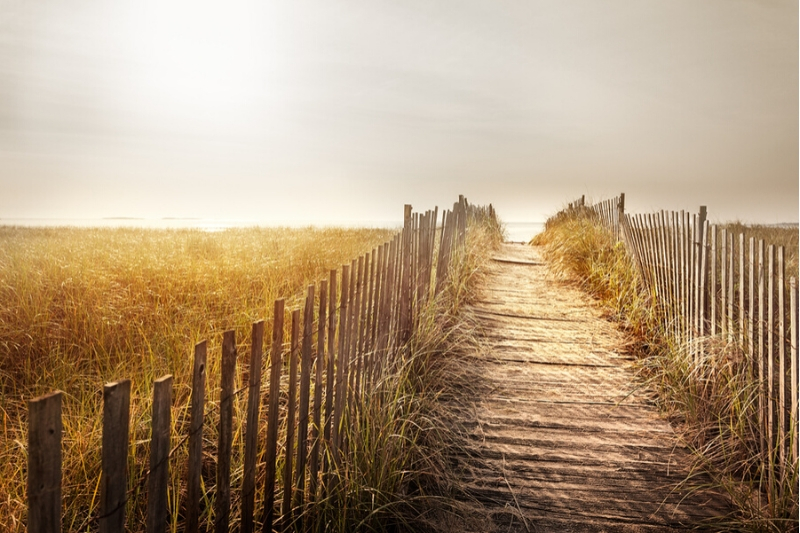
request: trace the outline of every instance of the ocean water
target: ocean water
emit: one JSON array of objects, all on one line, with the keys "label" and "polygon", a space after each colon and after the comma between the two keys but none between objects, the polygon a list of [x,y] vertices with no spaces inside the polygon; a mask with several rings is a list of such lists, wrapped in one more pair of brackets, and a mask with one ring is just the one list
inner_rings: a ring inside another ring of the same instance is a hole
[{"label": "ocean water", "polygon": [[506,232],[506,242],[528,242],[537,234],[544,230],[544,222],[505,222]]}]

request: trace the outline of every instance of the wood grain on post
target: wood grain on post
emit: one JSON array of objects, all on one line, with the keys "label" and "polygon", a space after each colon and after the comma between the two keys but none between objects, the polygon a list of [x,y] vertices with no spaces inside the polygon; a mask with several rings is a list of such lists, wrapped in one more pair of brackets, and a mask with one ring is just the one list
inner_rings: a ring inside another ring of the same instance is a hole
[{"label": "wood grain on post", "polygon": [[727,342],[733,342],[735,338],[734,321],[734,284],[735,276],[734,267],[735,263],[734,259],[735,255],[734,241],[734,237],[732,233],[728,233],[728,273],[727,296],[726,298],[728,307],[726,315],[728,323],[727,328],[728,333]]},{"label": "wood grain on post", "polygon": [[680,299],[681,289],[680,282],[681,278],[680,271],[680,238],[678,213],[673,211],[670,218],[671,230],[672,235],[671,239],[672,255],[671,264],[673,280],[673,292],[672,296],[673,300],[672,310],[673,314],[672,318],[673,322],[673,337],[676,343],[680,343],[681,337],[681,323],[682,317],[680,313]]},{"label": "wood grain on post", "polygon": [[372,329],[375,317],[374,312],[374,296],[376,289],[376,271],[377,249],[373,247],[369,262],[365,319],[364,342],[365,359],[364,368],[364,373],[365,387],[367,387],[370,379],[371,361],[371,355],[373,343]]},{"label": "wood grain on post", "polygon": [[[708,221],[705,221],[701,231],[700,262],[699,293],[698,308],[699,306],[698,329],[700,337],[703,338],[706,333],[705,326],[706,314],[705,316],[706,302],[706,280],[707,266],[708,262],[707,255]],[[700,350],[705,350],[702,344]]]},{"label": "wood grain on post", "polygon": [[325,418],[323,430],[323,438],[327,448],[323,453],[323,489],[330,484],[330,453],[327,453],[327,449],[331,449],[333,444],[331,434],[334,417],[334,397],[336,370],[336,332],[337,310],[337,270],[331,270],[329,274],[329,282],[330,286],[328,302],[327,366],[325,396]]},{"label": "wood grain on post", "polygon": [[360,398],[360,381],[362,369],[362,354],[360,350],[363,338],[362,336],[363,308],[364,300],[363,296],[365,264],[364,263],[364,256],[358,257],[357,272],[357,280],[355,288],[355,301],[353,309],[353,325],[351,355],[352,353],[351,389],[351,393],[353,397],[351,412],[357,411]]},{"label": "wood grain on post", "polygon": [[247,411],[242,488],[241,533],[249,533],[253,531],[255,505],[255,478],[259,429],[258,424],[259,416],[264,330],[264,320],[253,323],[251,333],[251,353],[249,369]]},{"label": "wood grain on post", "polygon": [[63,429],[61,414],[63,392],[56,391],[28,401],[28,464],[27,469],[28,529],[29,533],[61,533],[61,505],[62,457],[61,444]]},{"label": "wood grain on post", "polygon": [[286,437],[284,449],[284,467],[283,478],[284,488],[282,504],[281,530],[286,531],[290,529],[293,520],[292,505],[294,478],[294,467],[293,460],[294,456],[295,422],[295,416],[297,396],[297,385],[298,363],[300,344],[300,310],[293,310],[291,316],[291,335],[289,360],[288,393],[286,424]]},{"label": "wood grain on post", "polygon": [[380,303],[383,289],[384,255],[384,246],[377,246],[377,252],[375,269],[374,292],[372,302],[370,337],[370,349],[373,353],[372,358],[372,365],[373,375],[371,379],[374,379],[374,372],[377,347],[378,326],[380,317]]},{"label": "wood grain on post", "polygon": [[[340,423],[345,405],[344,399],[347,392],[345,377],[346,357],[346,329],[348,317],[348,305],[350,274],[350,265],[342,265],[341,282],[342,286],[341,295],[341,301],[339,306],[338,341],[336,368],[336,386],[331,435],[331,452],[336,468],[339,468],[339,451],[341,443],[340,430]],[[332,487],[328,487],[329,495]]]},{"label": "wood grain on post", "polygon": [[798,373],[798,290],[796,277],[792,276],[790,279],[790,331],[791,383],[791,421],[790,426],[793,430],[793,443],[791,460],[793,465],[797,465],[798,459]]},{"label": "wood grain on post", "polygon": [[221,372],[221,381],[219,409],[216,486],[214,529],[216,533],[228,533],[230,517],[230,474],[233,431],[234,381],[237,355],[236,350],[235,332],[231,329],[223,333]]},{"label": "wood grain on post", "polygon": [[285,303],[284,299],[279,299],[274,302],[274,319],[270,350],[270,366],[269,399],[266,442],[265,447],[265,485],[264,508],[262,527],[262,533],[272,533],[275,516],[275,496],[276,474],[277,444],[279,420],[280,380],[282,365],[283,339]]},{"label": "wood grain on post", "polygon": [[727,302],[727,279],[728,275],[727,268],[728,263],[727,259],[728,255],[728,246],[727,229],[723,227],[721,234],[721,257],[720,261],[721,265],[721,291],[720,314],[720,318],[721,334],[723,338],[728,338]]},{"label": "wood grain on post", "polygon": [[680,298],[681,306],[681,324],[682,334],[681,338],[682,342],[688,341],[688,331],[687,326],[689,313],[688,310],[688,294],[687,255],[687,227],[685,214],[682,210],[680,213],[680,266],[681,284],[680,282],[681,292]]},{"label": "wood grain on post", "polygon": [[192,391],[190,405],[190,417],[188,445],[187,492],[186,515],[186,533],[198,533],[199,526],[201,491],[202,455],[207,357],[207,342],[204,340],[195,346],[194,353],[192,381]]},{"label": "wood grain on post", "polygon": [[101,479],[99,529],[100,533],[122,533],[125,529],[125,517],[127,494],[127,482],[131,381],[127,380],[105,384],[103,392],[102,472]]},{"label": "wood grain on post", "polygon": [[778,418],[777,422],[778,436],[780,476],[781,484],[785,481],[787,452],[787,445],[786,436],[788,432],[787,424],[786,393],[786,355],[785,350],[786,330],[785,319],[786,315],[785,298],[785,281],[784,248],[780,245],[777,249],[776,279],[777,297],[777,307],[778,375],[778,403],[777,410]]},{"label": "wood grain on post", "polygon": [[314,397],[312,412],[311,441],[312,444],[309,463],[309,501],[316,501],[320,465],[319,461],[322,415],[322,398],[324,378],[323,373],[325,362],[325,354],[327,310],[327,294],[328,284],[327,280],[321,280],[320,284],[317,329],[317,346],[315,362]]},{"label": "wood grain on post", "polygon": [[740,232],[739,237],[739,293],[739,305],[738,309],[739,325],[739,346],[744,350],[745,342],[745,245],[744,234]]},{"label": "wood grain on post", "polygon": [[764,327],[766,318],[765,307],[765,248],[763,239],[759,239],[758,244],[758,270],[757,274],[758,282],[758,355],[758,379],[759,429],[762,457],[766,450],[766,418],[765,411],[766,407],[765,396],[765,371],[764,367],[765,363],[765,336]]},{"label": "wood grain on post", "polygon": [[150,449],[150,469],[148,479],[148,487],[146,529],[147,533],[162,533],[166,531],[167,523],[169,516],[167,494],[169,467],[171,410],[173,378],[170,374],[154,381],[152,413],[152,429]]},{"label": "wood grain on post", "polygon": [[754,366],[756,361],[755,340],[755,323],[756,309],[755,304],[756,296],[755,287],[756,281],[755,240],[751,236],[749,240],[748,281],[748,294],[749,298],[747,323],[748,331],[748,353],[750,360],[749,367],[751,377],[754,372]]},{"label": "wood grain on post", "polygon": [[716,226],[712,226],[711,230],[710,269],[710,292],[711,296],[710,301],[710,334],[713,338],[717,333],[717,301],[719,297],[717,279],[717,230]]},{"label": "wood grain on post", "polygon": [[667,327],[669,328],[672,321],[672,311],[673,305],[672,294],[673,292],[671,266],[671,250],[670,246],[671,240],[668,213],[661,211],[660,218],[660,236],[662,255],[662,264],[665,286],[665,294],[663,304],[665,308],[665,317],[667,321]]},{"label": "wood grain on post", "polygon": [[[358,303],[357,299],[358,291],[358,281],[357,277],[358,267],[358,263],[355,259],[351,262],[348,301],[348,316],[345,331],[346,340],[345,345],[344,369],[345,375],[344,385],[346,390],[346,403],[343,413],[348,413],[352,412],[354,387],[353,380],[355,372],[354,366],[355,360],[355,342],[354,338],[356,334],[358,317]],[[340,445],[344,444],[344,438],[348,432],[340,432]],[[353,419],[347,416],[347,424]]]},{"label": "wood grain on post", "polygon": [[294,507],[301,508],[305,502],[305,488],[306,466],[308,451],[308,435],[311,373],[312,369],[312,353],[315,291],[315,285],[308,286],[304,310],[301,361],[299,404],[298,419],[296,477]]},{"label": "wood grain on post", "polygon": [[774,368],[775,364],[774,335],[774,287],[775,256],[774,249],[774,245],[768,245],[767,299],[767,314],[768,318],[767,327],[767,418],[767,431],[768,455],[770,463],[770,467],[768,472],[770,476],[774,476],[774,461],[775,457],[774,452],[775,436],[774,401],[775,397],[774,390]]},{"label": "wood grain on post", "polygon": [[[698,322],[699,316],[699,270],[700,266],[699,255],[701,234],[698,215],[693,215],[691,228],[692,232],[691,261],[691,292],[692,326],[692,337],[696,342],[699,332]],[[695,357],[695,363],[699,363],[699,353],[696,343],[693,343],[692,347]]]}]

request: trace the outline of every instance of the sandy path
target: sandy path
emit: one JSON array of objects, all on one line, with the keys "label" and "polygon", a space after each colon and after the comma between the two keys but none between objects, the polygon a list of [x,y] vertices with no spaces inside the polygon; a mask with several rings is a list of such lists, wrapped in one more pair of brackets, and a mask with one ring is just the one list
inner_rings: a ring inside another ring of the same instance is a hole
[{"label": "sandy path", "polygon": [[460,458],[467,490],[490,510],[496,531],[547,531],[638,532],[669,531],[695,526],[705,519],[728,512],[722,499],[710,493],[681,490],[676,487],[687,475],[690,461],[686,450],[678,446],[673,430],[638,387],[630,367],[631,357],[623,352],[624,337],[585,294],[551,279],[536,247],[505,244],[495,257],[481,299],[472,310],[478,315],[486,352],[477,362],[479,395],[459,400],[457,409],[469,435],[468,456]]}]

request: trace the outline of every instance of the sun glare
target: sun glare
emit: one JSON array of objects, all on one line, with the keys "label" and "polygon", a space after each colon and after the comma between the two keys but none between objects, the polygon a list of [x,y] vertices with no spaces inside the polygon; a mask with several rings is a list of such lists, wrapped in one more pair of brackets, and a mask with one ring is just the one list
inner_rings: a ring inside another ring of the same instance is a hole
[{"label": "sun glare", "polygon": [[274,64],[263,27],[258,27],[260,8],[248,3],[219,4],[214,2],[147,2],[138,6],[130,18],[130,32],[128,42],[135,72],[131,78],[137,86],[140,98],[170,114],[177,113],[199,114],[205,116],[241,112],[251,107],[256,99],[262,96],[268,82],[268,74]]}]

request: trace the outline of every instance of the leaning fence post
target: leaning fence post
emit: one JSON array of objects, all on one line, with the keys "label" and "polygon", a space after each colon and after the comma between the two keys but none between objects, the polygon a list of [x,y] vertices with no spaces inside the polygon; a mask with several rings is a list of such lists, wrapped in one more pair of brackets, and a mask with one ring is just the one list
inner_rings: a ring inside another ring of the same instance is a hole
[{"label": "leaning fence post", "polygon": [[130,379],[106,384],[103,391],[103,420],[101,461],[102,463],[99,528],[100,533],[122,533],[125,528],[125,513],[127,485],[130,392],[131,384]]},{"label": "leaning fence post", "polygon": [[61,533],[61,468],[62,464],[61,441],[63,427],[61,417],[62,391],[56,391],[32,400],[28,403],[29,422],[28,445],[28,470],[27,487],[28,509],[28,532],[33,533]]}]

